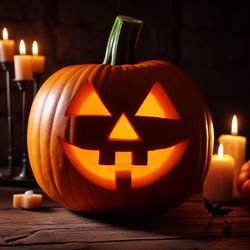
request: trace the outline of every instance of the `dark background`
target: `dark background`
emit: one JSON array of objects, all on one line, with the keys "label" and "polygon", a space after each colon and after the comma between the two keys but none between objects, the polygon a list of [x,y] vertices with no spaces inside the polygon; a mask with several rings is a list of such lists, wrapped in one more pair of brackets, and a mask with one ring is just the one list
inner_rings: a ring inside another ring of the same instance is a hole
[{"label": "dark background", "polygon": [[[19,0],[0,0],[0,32],[4,26],[8,28],[10,38],[16,40],[17,52],[20,39],[24,39],[30,53],[32,41],[37,40],[39,44],[40,52],[45,55],[47,60],[46,71],[43,77],[45,79],[62,66],[83,63],[101,63],[103,58],[107,39],[115,17],[120,14],[132,16],[144,20],[144,26],[139,43],[138,56],[138,61],[149,59],[163,59],[176,64],[185,70],[196,82],[210,108],[214,123],[216,144],[218,135],[222,133],[229,133],[232,114],[237,113],[239,120],[239,134],[250,138],[250,100],[249,96],[250,72],[250,8],[246,1],[184,0],[156,0],[152,1],[140,0],[45,0],[41,1]],[[3,165],[7,160],[7,133],[6,106],[4,78],[1,73],[0,80],[0,164]],[[20,161],[21,141],[21,96],[13,82],[12,89],[14,132],[14,153],[16,161]]]}]

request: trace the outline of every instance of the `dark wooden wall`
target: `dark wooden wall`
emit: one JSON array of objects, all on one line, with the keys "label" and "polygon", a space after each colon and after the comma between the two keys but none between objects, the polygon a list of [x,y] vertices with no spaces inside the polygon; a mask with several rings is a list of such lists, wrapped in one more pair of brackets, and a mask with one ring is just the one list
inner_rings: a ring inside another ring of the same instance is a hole
[{"label": "dark wooden wall", "polygon": [[[10,32],[10,37],[16,40],[18,44],[22,37],[31,48],[31,42],[35,39],[40,43],[40,52],[46,55],[47,63],[44,79],[57,69],[65,65],[84,63],[102,63],[106,42],[114,19],[118,14],[122,14],[140,18],[145,22],[139,45],[138,60],[153,59],[164,59],[179,65],[195,79],[210,108],[214,122],[216,136],[221,133],[228,133],[230,119],[233,113],[238,113],[240,121],[240,133],[250,137],[250,96],[249,92],[250,78],[250,22],[249,7],[247,1],[175,0],[157,0],[153,1],[137,0],[45,0],[41,1],[19,0],[0,0],[0,30],[6,26]],[[7,141],[6,132],[6,112],[3,76],[0,76],[0,164],[6,162],[7,151],[6,146]],[[20,95],[14,85],[12,90],[15,130],[15,158],[19,160],[20,152]]]}]

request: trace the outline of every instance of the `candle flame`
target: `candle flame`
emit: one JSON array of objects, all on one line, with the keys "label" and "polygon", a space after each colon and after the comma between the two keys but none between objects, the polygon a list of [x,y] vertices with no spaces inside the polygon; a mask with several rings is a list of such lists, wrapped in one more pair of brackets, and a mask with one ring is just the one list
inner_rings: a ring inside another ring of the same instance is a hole
[{"label": "candle flame", "polygon": [[3,38],[3,40],[8,40],[8,33],[7,28],[4,27],[3,30],[2,34]]},{"label": "candle flame", "polygon": [[32,54],[34,55],[38,55],[38,44],[35,40],[32,45]]},{"label": "candle flame", "polygon": [[19,49],[20,55],[26,55],[26,49],[25,44],[23,40],[20,41]]},{"label": "candle flame", "polygon": [[224,149],[223,144],[220,144],[218,150],[218,158],[221,159],[223,158],[224,153]]},{"label": "candle flame", "polygon": [[232,120],[232,124],[231,131],[232,135],[237,135],[238,133],[238,126],[237,117],[238,116],[234,115]]}]

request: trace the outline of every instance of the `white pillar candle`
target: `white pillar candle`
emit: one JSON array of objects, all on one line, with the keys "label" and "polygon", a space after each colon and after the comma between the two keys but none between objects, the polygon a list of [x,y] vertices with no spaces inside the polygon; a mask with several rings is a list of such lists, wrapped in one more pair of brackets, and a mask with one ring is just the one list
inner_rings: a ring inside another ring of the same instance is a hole
[{"label": "white pillar candle", "polygon": [[27,55],[26,56],[26,51],[25,44],[23,40],[21,40],[19,49],[20,51],[20,55],[15,55],[14,58],[15,79],[16,80],[31,80],[33,79],[32,64],[31,60],[31,56]]},{"label": "white pillar candle", "polygon": [[246,155],[246,144],[247,140],[246,137],[242,136],[238,136],[238,125],[237,118],[235,115],[232,120],[232,122],[231,135],[221,135],[219,138],[219,143],[223,143],[224,151],[225,153],[230,155],[234,158],[235,162],[234,175],[234,181],[233,194],[234,198],[239,198],[240,196],[237,187],[237,178],[241,167],[245,161]]},{"label": "white pillar candle", "polygon": [[34,41],[32,47],[32,55],[33,53],[32,60],[32,68],[34,73],[42,73],[44,72],[45,64],[45,56],[39,55],[38,54],[38,45],[36,41]]},{"label": "white pillar candle", "polygon": [[13,197],[13,207],[15,208],[32,209],[41,207],[42,203],[42,194],[34,194],[33,190],[29,190],[22,194],[14,194]]},{"label": "white pillar candle", "polygon": [[205,179],[203,187],[203,196],[208,199],[212,201],[220,202],[224,201],[228,201],[232,200],[233,196],[233,188],[234,166],[234,159],[229,155],[224,155],[223,150],[223,146],[224,145],[220,144],[218,152],[218,155],[213,155],[212,158],[209,170]]},{"label": "white pillar candle", "polygon": [[6,28],[4,28],[2,33],[3,37],[3,40],[0,40],[0,62],[13,62],[14,53],[15,47],[15,41],[13,40],[9,40],[8,37],[8,32]]}]

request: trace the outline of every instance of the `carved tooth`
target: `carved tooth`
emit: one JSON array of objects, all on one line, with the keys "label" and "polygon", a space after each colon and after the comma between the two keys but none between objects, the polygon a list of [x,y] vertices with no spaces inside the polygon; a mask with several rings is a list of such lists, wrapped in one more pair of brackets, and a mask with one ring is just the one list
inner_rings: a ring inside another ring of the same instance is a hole
[{"label": "carved tooth", "polygon": [[135,165],[147,165],[148,159],[148,152],[145,150],[141,150],[139,151],[134,151],[132,154],[132,164]]},{"label": "carved tooth", "polygon": [[102,165],[114,165],[115,163],[115,152],[113,150],[105,149],[101,149],[99,155],[99,164]]}]

